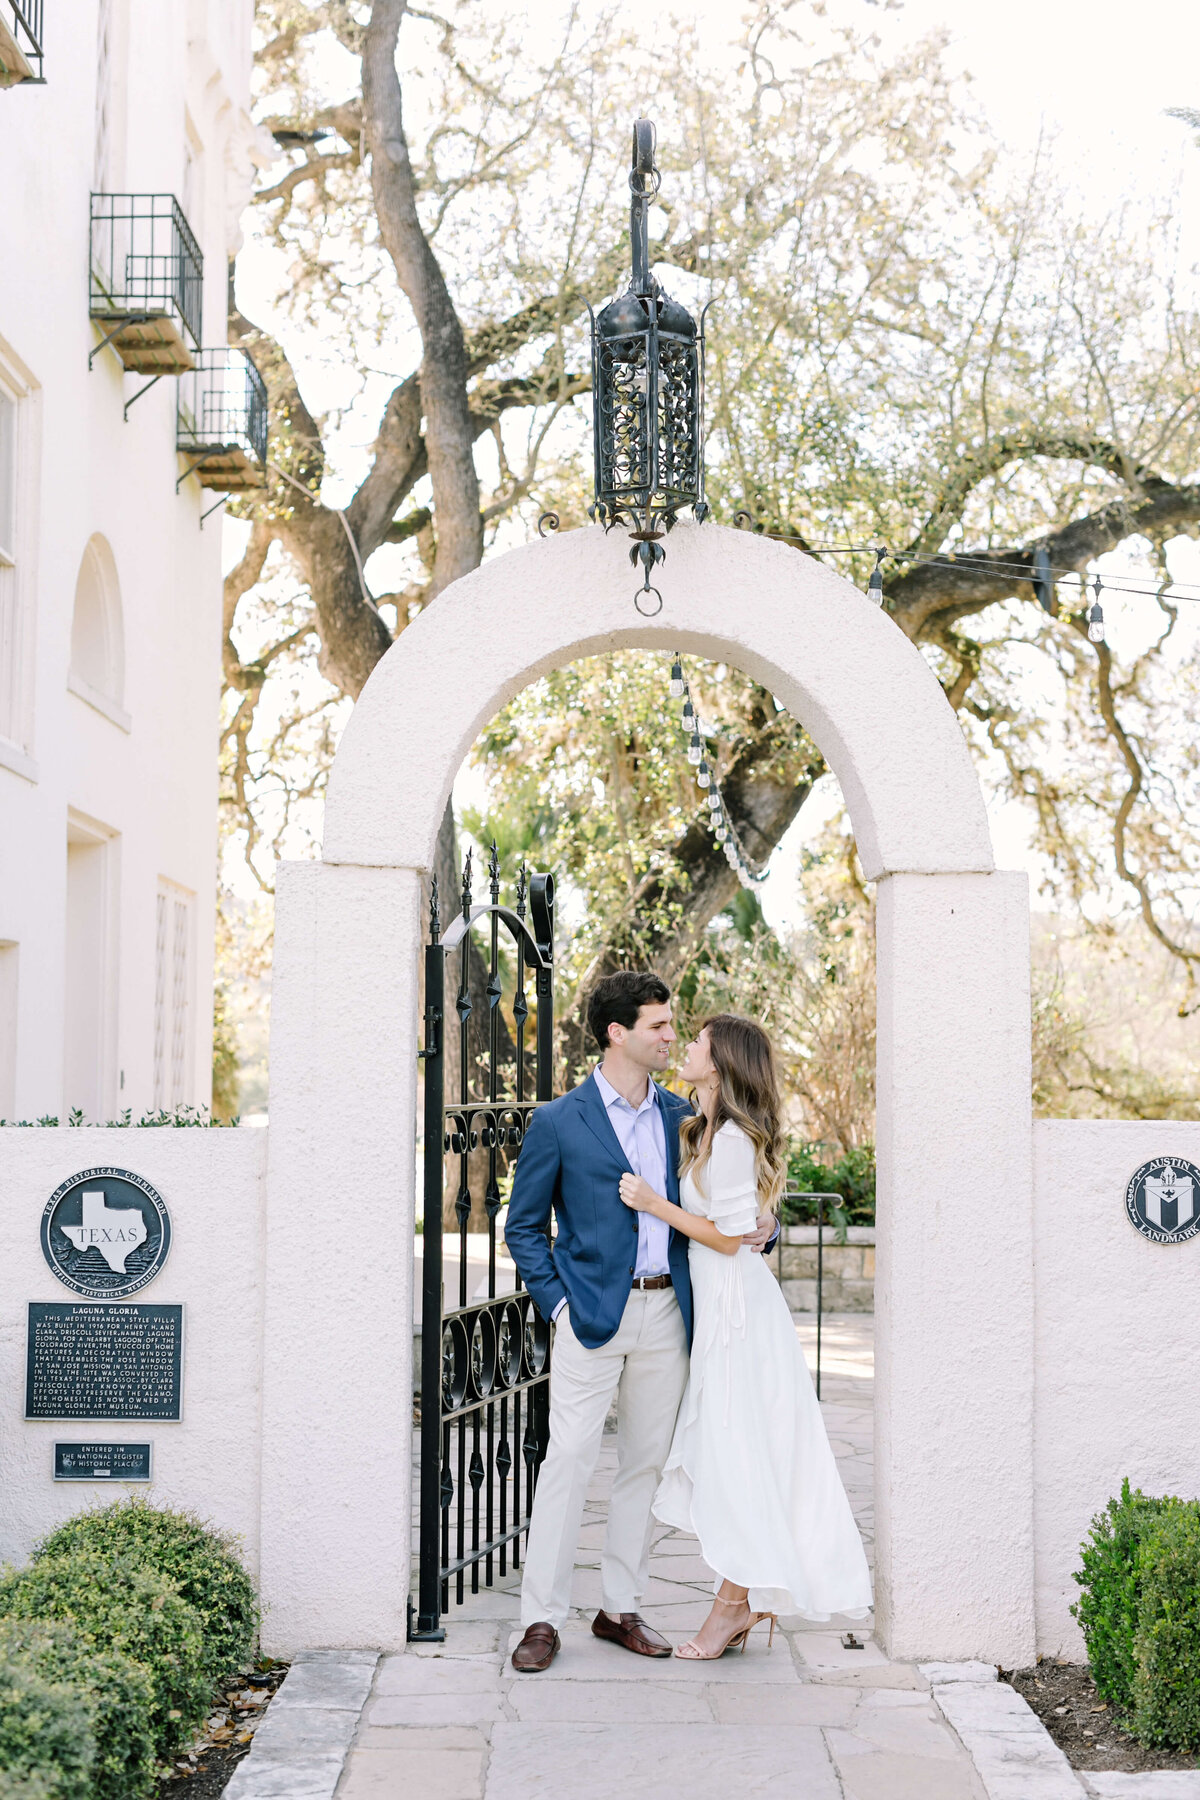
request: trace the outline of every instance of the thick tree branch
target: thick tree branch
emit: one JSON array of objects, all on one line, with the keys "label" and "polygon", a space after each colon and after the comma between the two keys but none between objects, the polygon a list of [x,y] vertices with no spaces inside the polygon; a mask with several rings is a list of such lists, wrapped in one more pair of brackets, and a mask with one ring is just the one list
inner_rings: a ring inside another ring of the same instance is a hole
[{"label": "thick tree branch", "polygon": [[416,207],[416,188],[403,120],[401,87],[396,67],[399,28],[405,9],[404,0],[374,0],[365,36],[362,61],[365,136],[371,155],[371,179],[381,237],[416,319],[423,347],[420,387],[426,423],[425,445],[438,523],[437,559],[432,583],[434,593],[479,565],[484,544],[467,393],[467,358],[462,329],[440,267],[422,230]]},{"label": "thick tree branch", "polygon": [[885,600],[897,623],[911,639],[919,639],[962,618],[1013,596],[1032,601],[1033,550],[1044,547],[1054,568],[1084,571],[1090,562],[1135,534],[1157,541],[1195,529],[1200,519],[1200,486],[1177,486],[1152,476],[1142,484],[1141,496],[1121,495],[1097,511],[1046,534],[1033,545],[975,553],[966,549],[928,562],[884,572]]}]

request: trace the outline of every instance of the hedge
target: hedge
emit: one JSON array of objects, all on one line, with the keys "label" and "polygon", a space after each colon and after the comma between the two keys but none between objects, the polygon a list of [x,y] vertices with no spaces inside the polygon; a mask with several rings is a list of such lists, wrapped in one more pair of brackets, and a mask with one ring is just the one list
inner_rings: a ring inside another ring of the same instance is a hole
[{"label": "hedge", "polygon": [[1200,1750],[1200,1502],[1147,1496],[1124,1480],[1120,1495],[1095,1517],[1082,1549],[1082,1569],[1073,1576],[1083,1591],[1073,1610],[1083,1630],[1091,1670],[1098,1692],[1125,1716],[1131,1729],[1143,1743],[1188,1751]]},{"label": "hedge", "polygon": [[[80,1695],[86,1705],[94,1747],[89,1786],[84,1790],[91,1800],[137,1800],[154,1786],[155,1747],[149,1721],[155,1693],[150,1674],[141,1664],[113,1649],[97,1649],[68,1624],[12,1618],[0,1620],[0,1665],[22,1665]],[[9,1757],[0,1751],[0,1772],[10,1769]],[[5,1800],[5,1790],[0,1786],[0,1800]]]},{"label": "hedge", "polygon": [[1139,1739],[1149,1745],[1191,1752],[1200,1748],[1200,1505],[1179,1504],[1164,1512],[1143,1538],[1139,1554],[1140,1584],[1132,1688],[1133,1727]]},{"label": "hedge", "polygon": [[54,1800],[90,1800],[95,1745],[86,1697],[69,1679],[51,1677],[5,1645],[0,1651],[0,1769],[27,1792],[40,1781]]},{"label": "hedge", "polygon": [[115,1650],[143,1665],[151,1681],[147,1719],[156,1753],[165,1760],[190,1737],[205,1715],[211,1694],[199,1614],[181,1598],[174,1581],[132,1558],[81,1550],[63,1556],[42,1558],[23,1571],[7,1574],[0,1582],[0,1616],[40,1620],[55,1619],[72,1625],[81,1639],[98,1651]]},{"label": "hedge", "polygon": [[173,1580],[181,1596],[198,1614],[204,1643],[204,1671],[213,1685],[246,1660],[255,1640],[260,1617],[254,1588],[236,1554],[233,1540],[188,1513],[157,1509],[136,1497],[99,1510],[83,1513],[61,1525],[35,1552],[35,1561],[81,1550],[107,1556],[131,1557]]}]

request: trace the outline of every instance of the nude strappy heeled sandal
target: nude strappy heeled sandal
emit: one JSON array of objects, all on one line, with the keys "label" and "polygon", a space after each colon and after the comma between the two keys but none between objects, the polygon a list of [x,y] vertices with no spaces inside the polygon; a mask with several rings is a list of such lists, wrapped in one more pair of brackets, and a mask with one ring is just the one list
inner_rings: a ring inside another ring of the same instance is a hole
[{"label": "nude strappy heeled sandal", "polygon": [[[736,1648],[744,1653],[749,1633],[757,1624],[769,1619],[771,1623],[768,1645],[769,1650],[773,1644],[773,1637],[777,1619],[773,1613],[755,1611],[744,1626],[736,1628],[724,1644],[719,1649],[709,1653],[698,1651],[693,1640],[676,1648],[675,1655],[683,1660],[717,1660],[731,1649]],[[718,1596],[714,1599],[717,1605],[740,1608],[746,1605],[745,1600],[731,1601],[722,1599]]]}]

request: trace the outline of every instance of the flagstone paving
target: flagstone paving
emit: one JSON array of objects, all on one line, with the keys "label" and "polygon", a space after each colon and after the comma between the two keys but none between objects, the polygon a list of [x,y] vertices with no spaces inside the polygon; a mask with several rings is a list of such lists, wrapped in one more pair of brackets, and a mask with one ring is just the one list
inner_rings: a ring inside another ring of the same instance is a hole
[{"label": "flagstone paving", "polygon": [[[343,1800],[602,1800],[631,1789],[667,1800],[765,1796],[802,1800],[987,1800],[971,1763],[916,1666],[889,1662],[869,1638],[869,1621],[854,1628],[867,1641],[859,1651],[842,1647],[847,1620],[818,1627],[784,1619],[769,1652],[765,1626],[753,1633],[747,1651],[710,1663],[641,1659],[590,1636],[590,1622],[599,1599],[599,1554],[615,1463],[615,1438],[608,1434],[589,1494],[572,1595],[574,1609],[559,1656],[547,1674],[518,1677],[507,1659],[519,1635],[519,1576],[450,1609],[445,1642],[381,1658],[336,1793]],[[828,1428],[869,1554],[873,1547],[871,1480],[872,1318],[847,1314],[824,1320],[822,1402]],[[707,1614],[713,1579],[692,1537],[665,1529],[655,1537],[644,1617],[678,1643],[696,1629]],[[812,1364],[816,1319],[801,1319],[797,1327]]]}]

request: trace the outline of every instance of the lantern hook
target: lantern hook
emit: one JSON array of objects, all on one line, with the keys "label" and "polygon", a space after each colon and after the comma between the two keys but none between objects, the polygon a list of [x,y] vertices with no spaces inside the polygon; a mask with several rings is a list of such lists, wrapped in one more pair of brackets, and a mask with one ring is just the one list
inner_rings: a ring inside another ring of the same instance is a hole
[{"label": "lantern hook", "polygon": [[659,192],[661,177],[654,164],[656,133],[653,121],[638,118],[634,123],[632,164],[629,180],[631,192],[630,231],[632,258],[632,286],[635,293],[645,296],[654,293],[656,286],[650,272],[648,228],[649,201]]}]

